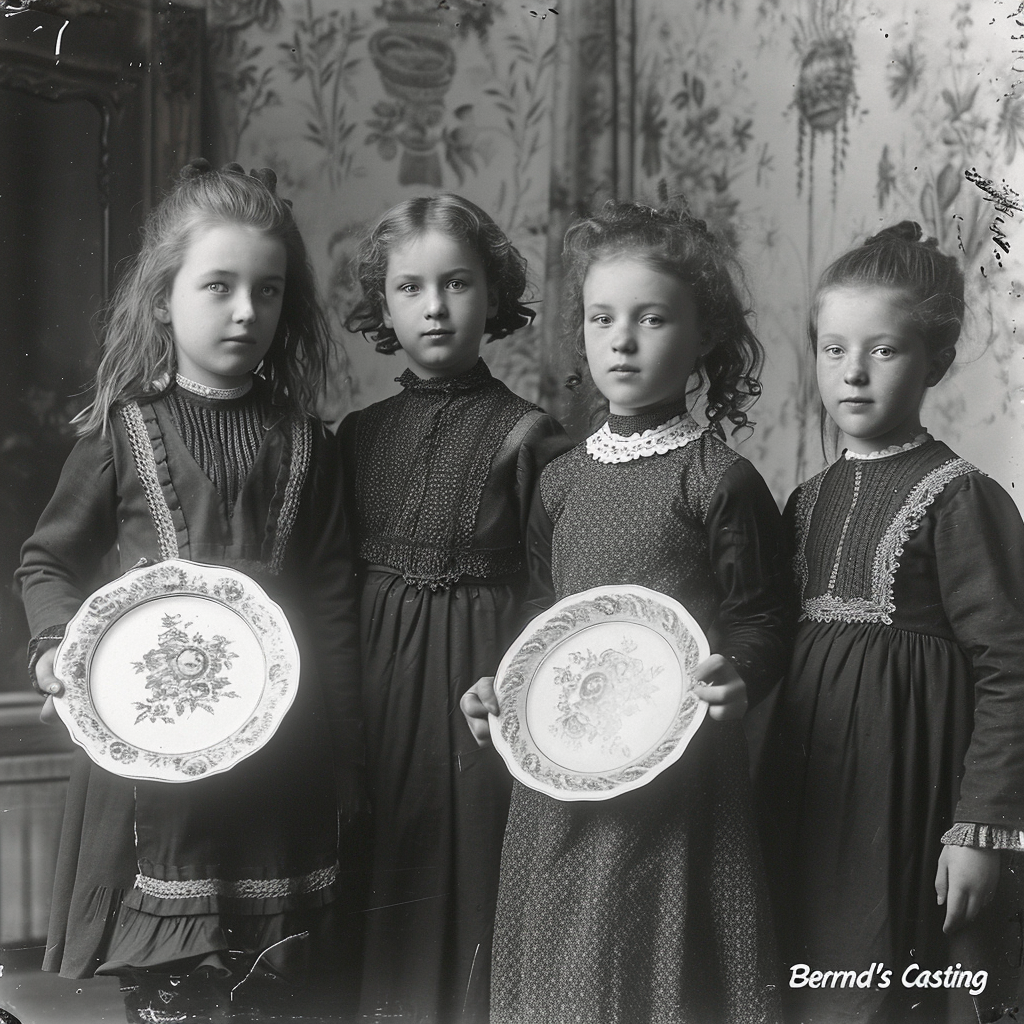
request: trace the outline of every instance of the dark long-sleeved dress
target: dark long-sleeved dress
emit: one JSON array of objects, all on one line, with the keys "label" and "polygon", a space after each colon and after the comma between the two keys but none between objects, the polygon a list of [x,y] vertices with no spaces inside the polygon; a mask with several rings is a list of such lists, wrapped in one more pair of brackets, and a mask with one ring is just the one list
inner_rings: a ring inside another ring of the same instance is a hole
[{"label": "dark long-sleeved dress", "polygon": [[511,782],[495,751],[478,749],[459,709],[460,696],[482,675],[493,674],[505,649],[521,626],[525,579],[522,539],[534,480],[550,449],[568,446],[558,424],[491,376],[482,359],[472,371],[454,377],[423,380],[408,370],[399,379],[403,392],[346,418],[341,429],[352,482],[356,549],[365,566],[361,611],[364,692],[370,789],[374,823],[370,902],[366,916],[363,1010],[366,1019],[446,1024],[486,1021],[492,929],[501,844]]},{"label": "dark long-sleeved dress", "polygon": [[[892,971],[888,987],[857,988],[789,988],[795,1021],[943,1021],[950,990],[904,986],[903,972],[912,962],[932,972],[959,963],[978,969],[967,928],[954,947],[941,930],[946,909],[936,905],[935,878],[942,837],[958,821],[1016,831],[1024,827],[1024,525],[1011,499],[1001,488],[938,441],[931,442],[880,459],[841,459],[796,490],[785,513],[795,542],[801,613],[792,665],[782,690],[767,782],[773,835],[784,842],[778,853],[786,964],[805,963],[812,969],[867,971],[874,962]],[[976,1020],[968,1000],[963,1018]]]},{"label": "dark long-sleeved dress", "polygon": [[[147,560],[177,557],[238,568],[255,578],[285,610],[299,644],[303,669],[295,700],[276,733],[263,748],[220,775],[181,784],[123,779],[95,766],[82,752],[75,762],[67,800],[44,968],[73,977],[157,969],[173,963],[183,972],[205,956],[237,951],[255,953],[305,930],[321,941],[336,898],[351,887],[350,864],[338,864],[337,773],[362,773],[357,602],[335,441],[319,424],[285,415],[258,384],[246,397],[226,403],[202,399],[173,387],[159,397],[113,410],[106,432],[81,439],[64,467],[56,492],[24,550],[19,576],[33,636],[56,637],[88,594],[103,558],[116,544],[117,574]],[[234,489],[218,476],[232,473],[232,444],[249,453],[252,465]],[[218,439],[201,433],[216,422],[226,429]]]},{"label": "dark long-sleeved dress", "polygon": [[[746,747],[740,722],[720,723],[706,718],[678,762],[641,788],[602,802],[561,802],[516,783],[503,852],[494,950],[491,1019],[495,1024],[656,1024],[759,1022],[777,1020],[774,942],[750,799]],[[777,583],[780,512],[752,465],[686,419],[672,429],[654,415],[609,418],[612,439],[588,452],[589,442],[552,461],[543,472],[530,523],[532,608],[539,610],[556,599],[600,585],[641,584],[681,600],[709,636],[711,650],[732,658],[756,702],[783,670],[786,647],[783,595]],[[622,438],[652,430],[650,446],[641,454],[617,453]]]}]

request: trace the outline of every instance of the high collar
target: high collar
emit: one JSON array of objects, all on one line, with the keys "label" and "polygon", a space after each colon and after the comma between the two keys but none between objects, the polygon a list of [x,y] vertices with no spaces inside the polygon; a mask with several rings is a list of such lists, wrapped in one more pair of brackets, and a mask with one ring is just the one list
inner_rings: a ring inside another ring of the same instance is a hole
[{"label": "high collar", "polygon": [[396,380],[402,387],[410,390],[429,391],[447,393],[467,391],[478,388],[490,382],[493,378],[484,360],[480,358],[472,368],[460,374],[449,376],[421,378],[410,369],[406,369]]},{"label": "high collar", "polygon": [[252,404],[258,404],[266,401],[268,388],[259,376],[253,378],[253,386],[243,394],[237,397],[227,398],[208,397],[194,392],[176,382],[172,383],[165,393],[172,394],[189,405],[227,411],[239,409]]},{"label": "high collar", "polygon": [[609,414],[607,422],[610,432],[621,437],[628,437],[660,426],[666,423],[671,419],[686,412],[686,402],[677,402],[667,403],[649,411],[631,416],[624,416]]}]

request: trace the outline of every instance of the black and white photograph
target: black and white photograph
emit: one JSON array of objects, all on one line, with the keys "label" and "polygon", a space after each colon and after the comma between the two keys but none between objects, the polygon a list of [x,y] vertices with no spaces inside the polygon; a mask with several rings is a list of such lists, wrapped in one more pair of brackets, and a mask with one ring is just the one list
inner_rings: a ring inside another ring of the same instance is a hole
[{"label": "black and white photograph", "polygon": [[242,0],[0,0],[0,1022],[19,1024],[1007,1024],[1024,1018],[1024,5],[1014,0]]}]

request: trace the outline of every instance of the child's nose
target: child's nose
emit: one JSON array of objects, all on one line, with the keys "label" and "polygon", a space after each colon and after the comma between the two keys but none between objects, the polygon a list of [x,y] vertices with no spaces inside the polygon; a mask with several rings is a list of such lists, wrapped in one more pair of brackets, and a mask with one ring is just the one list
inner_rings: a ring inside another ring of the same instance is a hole
[{"label": "child's nose", "polygon": [[426,311],[427,318],[435,318],[447,315],[447,310],[444,293],[439,291],[432,291],[428,296]]},{"label": "child's nose", "polygon": [[255,311],[254,304],[251,297],[247,292],[239,291],[236,300],[233,316],[234,321],[241,324],[253,323],[255,319]]},{"label": "child's nose", "polygon": [[854,384],[860,384],[865,382],[868,378],[867,368],[864,361],[856,358],[851,358],[846,365],[844,374],[844,378],[847,383]]},{"label": "child's nose", "polygon": [[624,326],[615,332],[612,341],[612,345],[613,351],[620,352],[634,351],[636,347],[636,341],[632,331],[628,326]]}]

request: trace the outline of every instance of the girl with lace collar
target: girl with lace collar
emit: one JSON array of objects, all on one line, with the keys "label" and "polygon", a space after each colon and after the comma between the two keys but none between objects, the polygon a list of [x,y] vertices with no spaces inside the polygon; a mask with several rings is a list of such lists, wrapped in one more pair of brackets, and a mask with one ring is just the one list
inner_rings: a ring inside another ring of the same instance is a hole
[{"label": "girl with lace collar", "polygon": [[[888,987],[787,988],[796,1019],[903,1020],[920,1014],[930,1020],[996,1020],[1016,994],[999,944],[1017,941],[1000,930],[1020,909],[1007,884],[1008,852],[1024,849],[1024,526],[1007,492],[921,428],[921,401],[953,362],[964,310],[963,271],[912,223],[903,221],[844,254],[825,270],[812,306],[810,326],[822,402],[844,452],[832,466],[797,489],[785,512],[794,543],[801,614],[792,665],[782,690],[768,787],[781,907],[785,909],[785,963],[861,972],[881,963],[891,973]],[[973,1008],[963,987],[908,988],[901,980],[910,964],[932,974],[958,964],[990,975]]]},{"label": "girl with lace collar", "polygon": [[433,1022],[487,1022],[491,938],[499,861],[511,785],[494,751],[478,751],[457,704],[472,680],[496,667],[504,649],[518,631],[525,578],[523,534],[534,481],[546,457],[566,443],[559,424],[493,377],[479,354],[485,337],[503,338],[530,323],[534,312],[521,301],[526,288],[526,262],[484,210],[456,195],[440,194],[409,200],[386,212],[361,245],[357,270],[364,295],[346,325],[365,334],[383,354],[404,351],[409,366],[396,380],[402,392],[350,415],[342,424],[358,555],[362,566],[362,647],[373,826],[370,899],[366,915],[362,1009],[367,1018]]},{"label": "girl with lace collar", "polygon": [[[492,982],[492,1022],[558,1021],[564,1024],[629,1024],[640,1020],[777,1021],[773,932],[751,808],[742,716],[778,678],[787,651],[783,591],[778,578],[779,511],[760,475],[720,439],[722,422],[747,426],[747,408],[757,394],[762,350],[748,323],[728,250],[700,222],[681,209],[610,203],[600,215],[574,224],[565,239],[575,352],[586,359],[586,375],[607,403],[607,421],[582,444],[549,463],[542,474],[530,521],[531,609],[539,613],[555,600],[599,585],[641,584],[681,600],[708,635],[714,655],[697,667],[697,693],[710,704],[708,716],[678,762],[642,788],[596,804],[559,801],[516,783],[503,853]],[[477,738],[487,741],[487,711],[498,712],[490,679],[481,679],[462,703]],[[699,427],[687,407],[699,395],[709,426]]]},{"label": "girl with lace collar", "polygon": [[[248,175],[236,164],[219,171],[195,160],[145,223],[141,251],[125,271],[111,305],[93,403],[51,501],[23,550],[19,578],[33,638],[30,667],[34,681],[50,700],[61,699],[62,683],[53,673],[55,644],[91,589],[138,565],[178,558],[233,567],[255,577],[285,611],[300,648],[301,676],[293,704],[268,742],[227,771],[178,785],[119,777],[78,755],[69,785],[44,968],[77,979],[101,973],[123,977],[128,1020],[219,1019],[233,1005],[273,1014],[272,1000],[284,997],[290,1012],[317,1005],[308,986],[339,979],[356,942],[337,943],[355,871],[351,858],[339,857],[339,796],[344,814],[355,814],[363,786],[356,595],[336,446],[311,409],[324,385],[330,340],[301,235],[269,168]],[[188,712],[175,709],[166,725],[186,730]],[[266,965],[283,983],[266,986]],[[208,623],[195,622],[196,636],[208,636]]]}]

